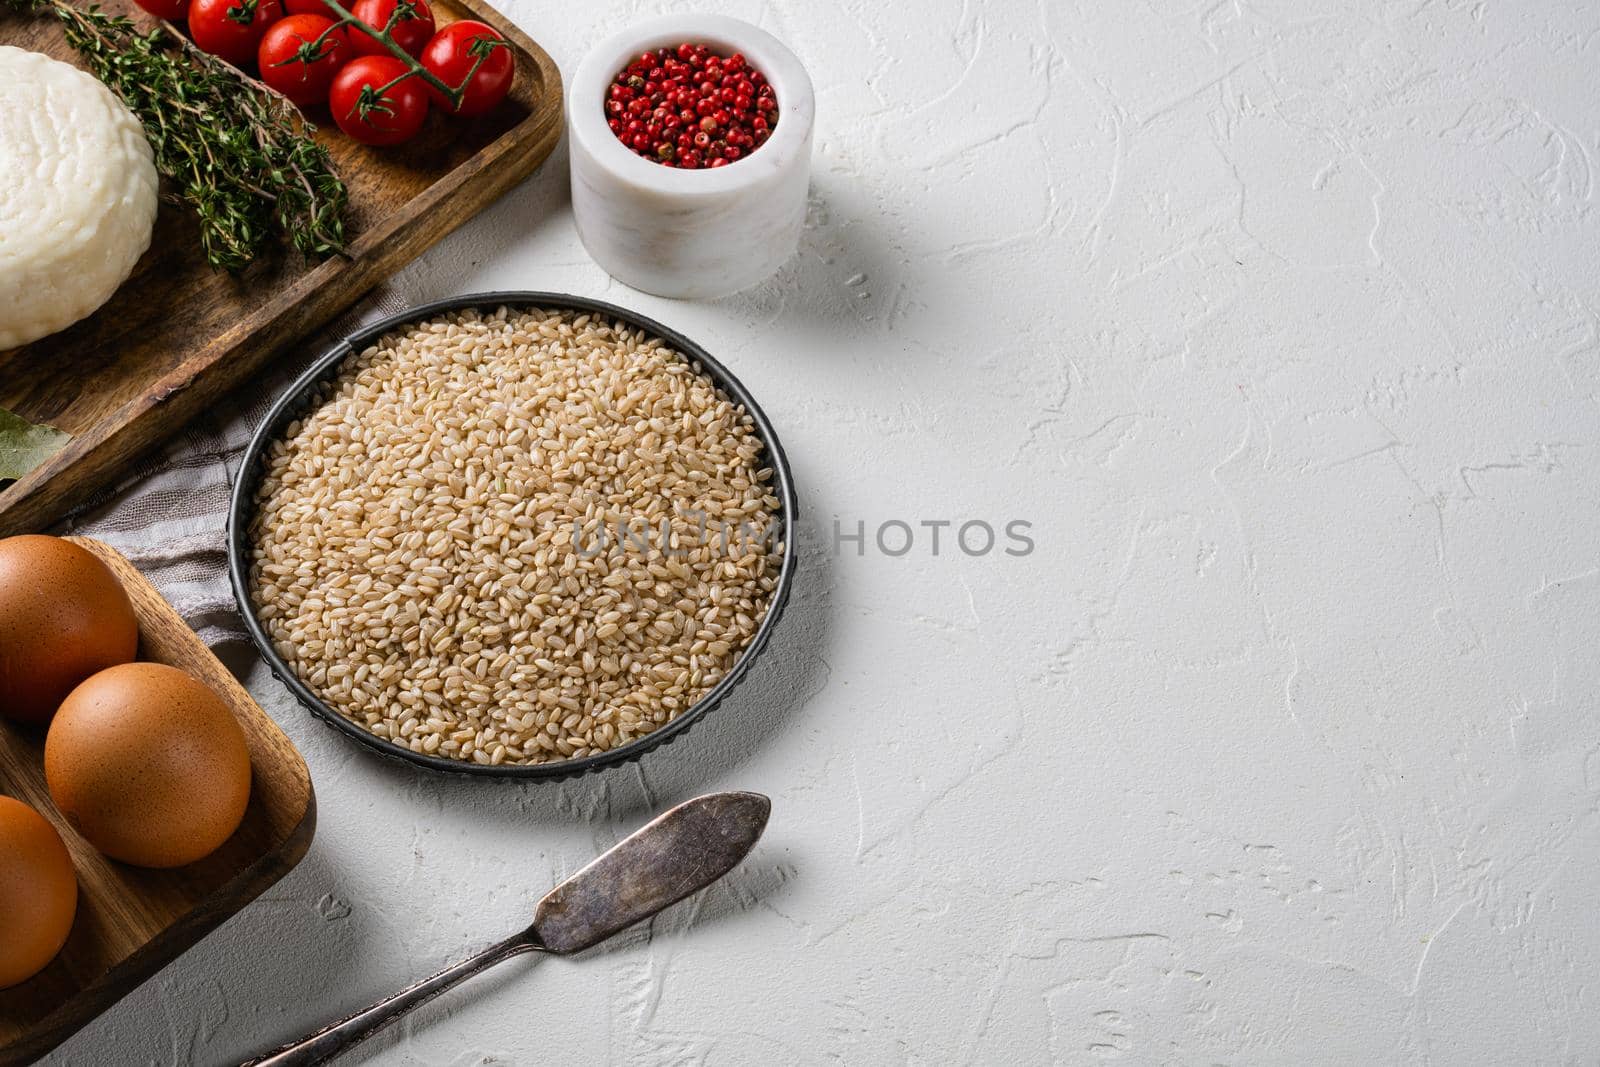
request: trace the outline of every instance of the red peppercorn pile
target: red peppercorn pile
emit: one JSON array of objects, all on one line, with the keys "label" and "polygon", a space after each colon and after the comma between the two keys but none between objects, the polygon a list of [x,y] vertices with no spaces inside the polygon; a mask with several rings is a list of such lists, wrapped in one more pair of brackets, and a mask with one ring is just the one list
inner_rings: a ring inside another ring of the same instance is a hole
[{"label": "red peppercorn pile", "polygon": [[699,169],[721,167],[744,157],[765,143],[779,119],[775,93],[764,75],[750,66],[742,53],[724,57],[699,44],[684,43],[674,49],[642,53],[618,74],[609,87],[605,107],[609,126],[622,143],[638,155],[668,167]]}]

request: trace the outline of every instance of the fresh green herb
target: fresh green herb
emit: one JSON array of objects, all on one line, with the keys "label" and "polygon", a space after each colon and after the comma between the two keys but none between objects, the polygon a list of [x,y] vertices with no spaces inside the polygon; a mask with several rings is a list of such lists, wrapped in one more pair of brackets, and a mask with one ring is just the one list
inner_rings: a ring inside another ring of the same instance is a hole
[{"label": "fresh green herb", "polygon": [[71,435],[47,425],[36,425],[0,407],[0,482],[19,479],[41,464],[57,451],[70,439]]},{"label": "fresh green herb", "polygon": [[302,119],[293,105],[220,59],[201,52],[181,36],[159,28],[145,34],[128,18],[107,15],[92,5],[81,9],[65,0],[0,0],[0,6],[53,12],[91,71],[120,97],[143,124],[160,171],[174,182],[178,197],[199,215],[206,258],[214,266],[236,272],[250,263],[270,240],[281,238],[303,254],[323,257],[343,250],[347,191],[325,151],[313,138],[314,128]]}]

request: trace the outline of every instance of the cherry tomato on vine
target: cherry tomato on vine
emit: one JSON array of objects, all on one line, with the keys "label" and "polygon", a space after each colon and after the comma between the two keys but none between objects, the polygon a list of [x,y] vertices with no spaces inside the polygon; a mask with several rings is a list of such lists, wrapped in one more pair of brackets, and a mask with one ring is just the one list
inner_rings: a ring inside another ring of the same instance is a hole
[{"label": "cherry tomato on vine", "polygon": [[186,18],[189,5],[187,0],[136,0],[138,6],[147,12],[157,17],[171,21],[181,21]]},{"label": "cherry tomato on vine", "polygon": [[[418,56],[435,32],[435,20],[425,0],[357,0],[350,12],[361,22],[378,30],[389,26],[391,18],[395,20],[390,33],[396,44],[413,57]],[[352,27],[351,38],[358,54],[392,56],[381,42],[358,26]]]},{"label": "cherry tomato on vine", "polygon": [[334,76],[353,56],[347,31],[342,26],[336,29],[332,19],[320,15],[300,14],[287,17],[269,27],[258,48],[258,64],[261,80],[297,105],[304,107],[326,101]]},{"label": "cherry tomato on vine", "polygon": [[470,20],[461,20],[448,25],[428,42],[420,57],[424,66],[441,81],[454,88],[466,83],[466,89],[459,106],[453,108],[443,94],[430,85],[427,90],[441,110],[467,116],[481,115],[496,106],[507,94],[514,78],[514,60],[511,49],[498,32],[486,24]]},{"label": "cherry tomato on vine", "polygon": [[188,24],[192,39],[199,48],[236,66],[245,66],[255,59],[259,44],[268,27],[284,15],[280,0],[191,0],[188,11]]},{"label": "cherry tomato on vine", "polygon": [[394,145],[409,139],[417,133],[427,116],[428,100],[424,85],[407,64],[392,56],[362,56],[353,60],[340,70],[333,80],[329,96],[330,109],[337,125],[352,138],[369,145]]},{"label": "cherry tomato on vine", "polygon": [[322,16],[334,19],[336,16],[323,0],[283,0],[284,8],[288,15],[305,14],[310,14]]}]

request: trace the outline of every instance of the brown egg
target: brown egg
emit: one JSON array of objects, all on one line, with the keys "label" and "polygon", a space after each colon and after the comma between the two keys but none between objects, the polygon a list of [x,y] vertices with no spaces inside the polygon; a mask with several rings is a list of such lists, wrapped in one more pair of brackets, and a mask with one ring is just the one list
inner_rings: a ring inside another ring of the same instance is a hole
[{"label": "brown egg", "polygon": [[192,863],[215,850],[233,833],[243,818],[250,794],[251,766],[244,733],[232,711],[210,688],[174,667],[153,663],[130,663],[103,670],[78,686],[61,705],[45,738],[44,767],[49,790],[57,807],[90,844],[110,857],[138,866],[164,868]]},{"label": "brown egg", "polygon": [[41,971],[59,952],[68,936],[76,913],[78,886],[68,851],[54,828],[34,809],[12,797],[0,796],[0,921],[5,931],[0,940],[0,989],[17,985]]},{"label": "brown egg", "polygon": [[47,722],[63,699],[79,683],[100,669],[131,661],[137,652],[138,626],[128,597],[112,571],[86,549],[57,537],[23,535],[0,540],[0,715],[27,722]]}]

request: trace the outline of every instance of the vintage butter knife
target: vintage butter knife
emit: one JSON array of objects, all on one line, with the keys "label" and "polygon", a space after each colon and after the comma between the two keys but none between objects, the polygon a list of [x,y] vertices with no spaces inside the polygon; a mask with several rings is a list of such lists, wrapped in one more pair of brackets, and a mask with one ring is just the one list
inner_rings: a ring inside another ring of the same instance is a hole
[{"label": "vintage butter knife", "polygon": [[538,904],[531,927],[387,999],[303,1039],[248,1063],[244,1067],[302,1067],[327,1061],[460,982],[511,957],[534,951],[564,955],[582,951],[653,915],[722,877],[745,857],[762,834],[770,812],[770,799],[754,792],[723,792],[698,797],[667,811],[550,891]]}]

